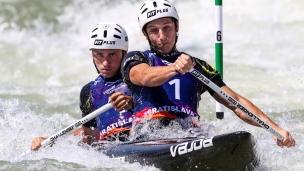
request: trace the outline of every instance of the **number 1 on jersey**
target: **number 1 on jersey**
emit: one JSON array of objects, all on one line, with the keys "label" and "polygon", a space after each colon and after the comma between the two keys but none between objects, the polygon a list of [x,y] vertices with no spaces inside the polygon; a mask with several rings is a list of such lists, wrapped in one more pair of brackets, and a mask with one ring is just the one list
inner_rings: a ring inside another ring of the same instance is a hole
[{"label": "number 1 on jersey", "polygon": [[179,79],[176,79],[172,80],[168,83],[171,85],[175,84],[175,99],[181,100],[180,99],[180,80]]}]

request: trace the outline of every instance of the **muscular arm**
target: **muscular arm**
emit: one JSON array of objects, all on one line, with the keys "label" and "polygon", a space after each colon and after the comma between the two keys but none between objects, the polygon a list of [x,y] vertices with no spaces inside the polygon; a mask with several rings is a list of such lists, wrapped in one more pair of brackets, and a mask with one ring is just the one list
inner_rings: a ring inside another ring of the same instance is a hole
[{"label": "muscular arm", "polygon": [[141,63],[131,68],[130,73],[130,80],[133,84],[141,86],[152,87],[158,86],[161,85],[167,81],[168,79],[177,74],[173,65],[165,66],[150,67],[149,65],[145,63]]},{"label": "muscular arm", "polygon": [[[258,117],[269,125],[277,131],[284,137],[283,141],[278,140],[277,137],[272,136],[276,142],[278,146],[283,147],[285,146],[289,148],[290,147],[294,147],[296,143],[292,136],[291,136],[289,132],[279,126],[268,117],[256,106],[251,102],[245,98],[236,93],[227,86],[224,86],[220,88],[222,89],[241,104],[256,115]],[[233,105],[226,100],[222,98],[216,93],[214,93],[213,96],[216,100],[224,105],[228,108],[232,110],[237,116],[246,122],[252,125],[260,127],[261,126],[254,121],[249,117],[249,116]]]},{"label": "muscular arm", "polygon": [[[247,99],[243,97],[236,93],[227,86],[224,86],[220,88],[222,89],[232,97],[252,112],[258,117],[276,129],[277,128],[279,128],[277,124],[275,123],[260,110],[260,109]],[[226,106],[226,107],[230,109],[240,118],[246,122],[252,125],[260,127],[261,126],[254,121],[246,114],[242,112],[242,111],[226,100],[222,98],[216,93],[214,93],[213,97],[219,102]]]},{"label": "muscular arm", "polygon": [[195,66],[195,62],[192,61],[191,57],[185,54],[181,54],[177,59],[175,62],[170,65],[166,66],[154,66],[152,67],[145,63],[143,63],[136,65],[131,68],[129,76],[130,80],[133,84],[141,86],[152,87],[159,86],[163,84],[169,79],[175,75],[179,73],[184,74],[188,71],[193,67]]}]

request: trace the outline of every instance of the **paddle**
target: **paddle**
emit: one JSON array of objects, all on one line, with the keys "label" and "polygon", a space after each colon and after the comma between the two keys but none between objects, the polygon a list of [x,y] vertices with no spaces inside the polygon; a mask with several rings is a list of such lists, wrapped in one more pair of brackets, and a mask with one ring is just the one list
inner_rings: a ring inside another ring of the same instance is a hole
[{"label": "paddle", "polygon": [[[41,146],[46,146],[50,144],[56,140],[58,138],[73,131],[74,131],[80,126],[85,123],[86,123],[91,120],[95,118],[102,113],[112,108],[114,106],[110,103],[109,103],[105,105],[96,110],[91,113],[80,119],[74,123],[67,127],[55,134],[44,140],[41,144]],[[25,152],[27,153],[31,152],[31,149],[30,149]]]},{"label": "paddle", "polygon": [[282,135],[269,125],[249,110],[244,106],[242,105],[236,100],[224,91],[219,87],[212,82],[202,74],[198,71],[196,69],[192,68],[189,72],[194,76],[201,81],[206,85],[221,96],[221,97],[225,99],[238,108],[250,117],[263,128],[270,132],[280,140],[282,141],[284,139]]}]

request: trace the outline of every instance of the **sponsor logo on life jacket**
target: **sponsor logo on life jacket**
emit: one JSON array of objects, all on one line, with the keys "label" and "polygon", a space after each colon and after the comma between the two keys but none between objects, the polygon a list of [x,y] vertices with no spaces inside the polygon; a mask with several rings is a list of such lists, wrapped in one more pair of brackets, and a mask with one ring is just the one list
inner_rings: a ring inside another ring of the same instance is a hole
[{"label": "sponsor logo on life jacket", "polygon": [[167,65],[171,65],[172,63],[165,60],[161,59],[162,62]]},{"label": "sponsor logo on life jacket", "polygon": [[175,146],[171,146],[170,149],[170,150],[172,157],[175,157],[177,155],[181,155],[198,150],[202,149],[203,148],[207,148],[213,146],[212,139],[214,137],[206,139],[201,139],[195,140],[191,142],[187,142],[179,144]]},{"label": "sponsor logo on life jacket", "polygon": [[102,93],[104,94],[110,94],[115,90],[116,86],[114,84],[112,87],[107,90]]},{"label": "sponsor logo on life jacket", "polygon": [[159,13],[164,13],[170,11],[166,8],[164,9],[153,10],[148,12],[147,13],[147,18],[153,17],[154,16]]},{"label": "sponsor logo on life jacket", "polygon": [[132,123],[133,117],[128,117],[130,118],[122,118],[117,120],[117,122],[111,123],[113,124],[107,126],[107,127],[103,129],[99,132],[101,137],[102,137],[107,134],[113,129],[117,128],[118,127],[122,127],[128,125]]},{"label": "sponsor logo on life jacket", "polygon": [[144,116],[149,116],[155,114],[153,113],[163,112],[163,111],[167,112],[171,112],[184,113],[188,115],[189,116],[197,116],[198,114],[190,109],[182,106],[160,106],[162,107],[157,107],[151,108],[144,112]]},{"label": "sponsor logo on life jacket", "polygon": [[102,45],[107,44],[107,45],[111,44],[115,45],[116,41],[105,41],[101,39],[97,39],[94,41],[94,45]]}]

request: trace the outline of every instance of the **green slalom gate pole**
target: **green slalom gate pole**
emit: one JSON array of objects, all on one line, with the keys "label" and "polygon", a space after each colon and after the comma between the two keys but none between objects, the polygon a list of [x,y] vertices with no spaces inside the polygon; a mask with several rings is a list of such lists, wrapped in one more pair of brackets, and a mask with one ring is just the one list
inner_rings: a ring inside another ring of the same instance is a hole
[{"label": "green slalom gate pole", "polygon": [[[222,20],[222,0],[215,0],[215,41],[215,57],[216,71],[217,69],[220,73],[223,79],[223,41]],[[223,119],[224,117],[224,109],[223,105],[217,102],[216,103],[216,117],[219,119]]]}]

